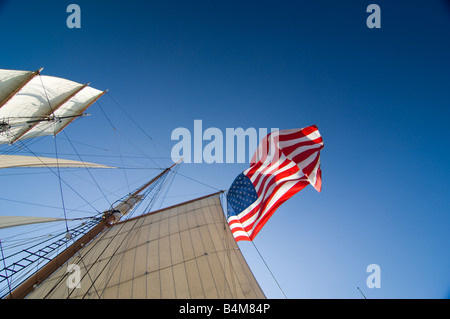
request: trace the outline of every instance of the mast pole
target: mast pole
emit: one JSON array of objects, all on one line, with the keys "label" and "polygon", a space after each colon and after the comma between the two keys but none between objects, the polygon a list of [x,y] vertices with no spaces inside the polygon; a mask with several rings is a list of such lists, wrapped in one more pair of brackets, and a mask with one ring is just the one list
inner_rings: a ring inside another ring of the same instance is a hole
[{"label": "mast pole", "polygon": [[175,163],[171,166],[168,168],[167,168],[162,172],[155,177],[132,194],[129,196],[135,196],[137,195],[146,188],[150,185],[155,181],[157,180],[166,173],[171,170],[174,166],[178,165],[181,161],[180,159],[179,161]]},{"label": "mast pole", "polygon": [[[34,290],[35,286],[40,284],[48,278],[53,273],[63,265],[81,249],[105,229],[114,225],[118,220],[117,216],[113,211],[108,214],[105,214],[100,222],[73,244],[63,251],[20,285],[7,295],[4,299],[23,299]],[[130,197],[137,195],[170,170],[176,165],[180,163],[181,160],[171,166],[172,167],[167,168],[132,194],[131,193]]]}]

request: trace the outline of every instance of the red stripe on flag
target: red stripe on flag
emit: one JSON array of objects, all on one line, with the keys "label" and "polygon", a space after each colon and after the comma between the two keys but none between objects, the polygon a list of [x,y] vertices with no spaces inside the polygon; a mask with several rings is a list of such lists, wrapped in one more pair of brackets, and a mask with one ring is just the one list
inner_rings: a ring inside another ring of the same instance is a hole
[{"label": "red stripe on flag", "polygon": [[254,229],[251,235],[249,236],[251,240],[253,240],[257,234],[278,208],[281,205],[290,198],[309,184],[309,182],[305,181],[300,181],[297,183],[287,192],[267,211],[264,216],[258,223],[254,228]]},{"label": "red stripe on flag", "polygon": [[[229,220],[229,224],[234,227],[232,231],[236,241],[245,240],[253,240],[258,233],[273,214],[283,203],[312,182],[308,178],[316,170],[315,188],[320,192],[322,183],[320,164],[320,151],[323,147],[323,140],[316,126],[315,125],[301,129],[281,131],[269,134],[261,142],[253,157],[251,167],[243,173],[251,180],[258,196],[259,203],[249,211],[244,210],[244,215],[237,216],[238,220]],[[281,162],[279,157],[275,157],[272,163],[264,163],[270,150],[283,154],[286,158]],[[240,235],[243,230],[248,236]],[[289,165],[293,165],[292,167],[285,169]],[[249,222],[248,226],[242,226]],[[303,168],[300,172],[299,166]]]}]

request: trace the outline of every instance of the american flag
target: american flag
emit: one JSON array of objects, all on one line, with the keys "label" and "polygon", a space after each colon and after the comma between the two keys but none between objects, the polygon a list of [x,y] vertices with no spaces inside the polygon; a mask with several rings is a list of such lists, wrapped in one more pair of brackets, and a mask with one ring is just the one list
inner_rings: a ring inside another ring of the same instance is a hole
[{"label": "american flag", "polygon": [[320,151],[324,146],[322,138],[317,127],[313,125],[302,129],[292,129],[273,132],[267,135],[261,142],[252,159],[250,167],[236,178],[228,191],[227,197],[228,215],[227,219],[236,242],[243,240],[252,241],[257,234],[279,206],[310,183],[320,193],[322,185],[320,162]]}]

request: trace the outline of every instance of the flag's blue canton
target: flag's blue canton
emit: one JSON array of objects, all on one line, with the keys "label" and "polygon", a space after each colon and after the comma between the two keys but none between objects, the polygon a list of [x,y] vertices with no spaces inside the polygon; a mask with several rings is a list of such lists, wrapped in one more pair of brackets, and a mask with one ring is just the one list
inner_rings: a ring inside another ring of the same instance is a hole
[{"label": "flag's blue canton", "polygon": [[234,180],[234,181],[229,190],[227,195],[228,207],[228,216],[237,215],[244,210],[254,202],[255,202],[258,196],[254,187],[250,179],[242,173]]}]

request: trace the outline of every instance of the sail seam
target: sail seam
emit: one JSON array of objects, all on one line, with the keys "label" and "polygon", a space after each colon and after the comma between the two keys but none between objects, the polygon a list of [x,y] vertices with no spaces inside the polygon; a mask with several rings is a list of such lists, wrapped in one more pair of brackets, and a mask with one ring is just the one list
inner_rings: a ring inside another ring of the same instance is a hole
[{"label": "sail seam", "polygon": [[[223,212],[222,206],[213,203],[220,202],[219,197],[213,198],[209,196],[204,201],[191,203],[163,214],[142,216],[133,218],[135,223],[122,222],[120,227],[113,227],[100,234],[84,250],[80,250],[78,257],[83,261],[82,275],[93,284],[84,284],[82,290],[73,290],[68,297],[97,298],[142,298],[149,297],[164,298],[198,298],[202,296],[209,298],[230,298],[230,293],[233,298],[244,296],[252,298],[260,298],[262,293],[254,292],[257,288],[247,268],[242,264],[242,256],[231,234],[224,233]],[[68,277],[61,268],[47,284],[51,286],[59,281],[59,287],[54,290],[63,293],[63,279]],[[102,287],[95,296],[92,286],[96,289]],[[226,266],[229,260],[231,267]],[[237,261],[233,267],[232,262]],[[43,291],[48,291],[46,286]]]},{"label": "sail seam", "polygon": [[[165,177],[167,176],[167,171],[166,174],[162,175],[155,183],[151,185],[153,187],[147,191],[147,193],[152,190],[157,186],[157,188],[154,195],[156,197],[165,181]],[[133,218],[126,221],[134,220],[136,221],[127,232],[131,232],[136,226],[140,221],[142,225],[138,227],[138,231],[134,234],[133,239],[142,227],[143,219],[137,219]],[[110,244],[115,237],[121,234],[121,230],[128,224],[124,223],[122,223],[120,228],[112,238],[111,240],[110,238]],[[109,269],[108,274],[109,272],[110,271],[115,271],[115,270],[118,265],[118,263],[114,266],[110,266]],[[105,286],[104,286],[102,294],[103,294],[111,278],[109,278],[109,280],[105,282]],[[112,256],[107,259],[109,259],[108,263],[111,261],[114,256],[114,253]],[[127,248],[126,248],[122,251],[125,252],[131,250]],[[131,242],[130,238],[128,244],[124,247],[130,247],[128,246]],[[149,205],[149,206],[153,204],[154,197]],[[116,251],[117,252],[120,247],[120,244]],[[137,247],[132,248],[136,250]],[[101,243],[99,241],[97,244]]]},{"label": "sail seam", "polygon": [[[215,193],[207,195],[206,196],[191,200],[171,206],[155,211],[143,214],[142,215],[127,219],[128,220],[118,222],[117,224],[120,224],[125,223],[132,220],[157,214],[170,209],[193,203],[198,200],[202,200],[211,197],[216,196],[224,192],[220,191]],[[211,204],[212,207],[215,204]]]},{"label": "sail seam", "polygon": [[[169,209],[170,208],[166,208],[159,211],[157,211],[145,214],[138,216],[122,221],[116,224],[124,224],[130,221],[137,220],[135,219],[145,218],[153,215],[154,214],[162,212]],[[188,214],[195,210],[195,208],[182,213],[181,213],[171,216],[159,219],[155,221],[151,221],[150,223],[154,222],[158,222],[164,220],[166,220],[172,218],[176,216],[179,216],[183,214]],[[206,207],[215,206],[215,204],[208,204],[203,207]],[[216,222],[220,222],[222,221],[218,221]]]},{"label": "sail seam", "polygon": [[[219,294],[218,287],[216,281],[216,280],[213,275],[212,277],[215,284],[216,292],[218,297],[220,297],[220,292]],[[197,228],[200,227],[198,221],[198,214],[193,214],[194,217],[197,224]],[[210,263],[208,258],[206,258],[206,261],[208,265],[209,269],[210,272],[213,273],[211,267],[211,263]],[[206,254],[207,253],[204,245],[204,242],[203,237],[201,241],[204,254]],[[204,205],[206,206],[202,206],[202,208],[205,208],[209,206],[210,205]],[[200,237],[202,236],[202,232],[200,232]],[[195,229],[194,227],[193,229]],[[194,209],[195,211],[195,208]]]},{"label": "sail seam", "polygon": [[[211,222],[189,228],[185,230],[172,233],[164,236],[160,236],[158,240],[149,240],[145,243],[139,244],[131,248],[126,248],[119,252],[119,247],[110,257],[106,257],[102,259],[98,259],[90,265],[91,269],[95,263],[101,263],[102,261],[111,259],[117,256],[117,262],[121,262],[119,261],[122,260],[121,256],[124,256],[126,252],[131,250],[136,249],[141,246],[146,245],[151,242],[158,241],[163,238],[168,237],[172,235],[179,234],[185,231],[190,231],[199,227],[203,226],[208,227],[208,225],[215,225],[219,222]],[[171,262],[171,264],[167,266],[156,269],[158,270],[148,271],[147,269],[148,274],[167,269],[186,262],[194,260],[198,260],[199,258],[204,257],[210,254],[214,254],[219,252],[223,252],[225,250],[208,251],[207,253],[203,245],[203,253],[195,256],[182,262],[176,263]],[[136,227],[137,222],[129,231],[134,230],[137,232],[133,235],[133,240],[140,228],[154,223],[143,225],[144,221],[142,220],[141,226]],[[120,231],[113,235],[115,237],[120,234],[124,234],[124,232],[120,233]],[[207,262],[212,274],[211,266],[208,259]],[[206,205],[201,208],[203,208],[212,206],[216,205]],[[217,296],[221,296],[220,295],[217,290],[217,282],[216,287]],[[100,242],[100,240],[106,240],[109,238],[99,239],[98,245]],[[130,280],[124,281],[118,284],[117,285],[121,284]],[[213,280],[216,281],[216,279],[213,275]],[[108,283],[105,283],[105,290]],[[166,220],[171,218],[171,217],[163,219]],[[109,288],[116,285],[113,285],[108,287]],[[113,269],[118,266],[117,264]],[[164,220],[162,219],[157,222]],[[160,251],[158,248],[158,253]],[[160,287],[161,292],[162,287]],[[144,275],[138,276],[140,277]]]},{"label": "sail seam", "polygon": [[[159,241],[161,239],[172,236],[173,235],[180,234],[187,231],[201,227],[207,227],[210,225],[219,225],[222,223],[218,222],[211,222],[207,223],[203,223],[205,224],[198,225],[181,230],[161,236],[156,239],[150,240],[148,242],[142,243],[136,246],[139,246],[147,244],[147,243]],[[147,225],[150,225],[159,222],[158,220],[157,222],[145,224],[146,225],[139,226],[140,227],[144,227]],[[115,235],[114,236],[118,235],[125,234],[125,232],[120,232],[122,233],[118,233]],[[230,250],[235,250],[238,248],[230,248]],[[105,240],[110,238],[111,237],[106,237]],[[166,220],[168,219],[163,219]]]},{"label": "sail seam", "polygon": [[[115,286],[120,286],[120,285],[134,280],[148,275],[154,273],[162,271],[160,270],[165,270],[182,264],[190,261],[197,260],[203,257],[205,258],[209,255],[214,254],[218,254],[223,252],[226,250],[219,250],[212,252],[208,253],[208,255],[202,254],[193,257],[170,265],[159,268],[155,270],[148,271],[148,270],[139,275],[127,280],[121,281],[119,283],[108,286],[108,288],[117,287]],[[124,252],[120,253],[118,254],[120,255],[124,253]]]}]

